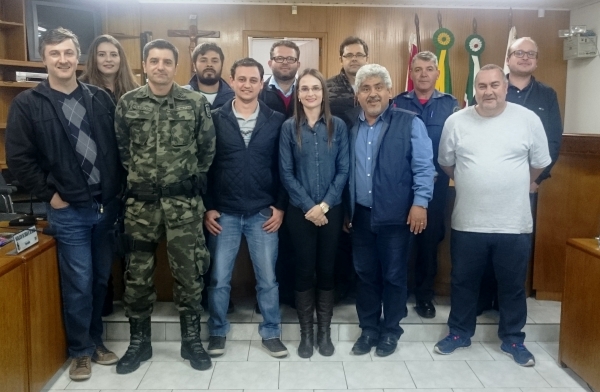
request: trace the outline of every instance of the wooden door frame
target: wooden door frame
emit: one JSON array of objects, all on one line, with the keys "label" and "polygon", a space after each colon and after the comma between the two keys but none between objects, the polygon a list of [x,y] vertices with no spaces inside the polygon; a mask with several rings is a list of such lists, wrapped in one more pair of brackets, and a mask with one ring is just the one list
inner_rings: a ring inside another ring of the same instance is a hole
[{"label": "wooden door frame", "polygon": [[285,37],[300,38],[309,38],[318,39],[319,45],[319,69],[324,75],[327,68],[327,59],[328,47],[327,32],[309,32],[287,31],[270,31],[248,30],[243,30],[243,52],[245,57],[249,56],[248,38],[284,39]]}]

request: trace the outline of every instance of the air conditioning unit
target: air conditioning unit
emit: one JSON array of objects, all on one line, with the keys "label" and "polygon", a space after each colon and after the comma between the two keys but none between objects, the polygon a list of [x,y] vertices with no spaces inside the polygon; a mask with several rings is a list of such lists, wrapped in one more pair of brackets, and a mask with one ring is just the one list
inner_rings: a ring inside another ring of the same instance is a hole
[{"label": "air conditioning unit", "polygon": [[567,60],[579,58],[585,58],[596,57],[598,54],[597,40],[597,36],[582,36],[576,35],[571,37],[565,38],[563,45],[563,59]]}]

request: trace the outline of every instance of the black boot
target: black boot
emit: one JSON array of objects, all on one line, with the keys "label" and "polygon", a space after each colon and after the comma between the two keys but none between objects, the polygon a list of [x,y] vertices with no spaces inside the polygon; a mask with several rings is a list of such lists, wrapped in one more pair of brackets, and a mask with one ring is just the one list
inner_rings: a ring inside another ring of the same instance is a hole
[{"label": "black boot", "polygon": [[181,313],[180,318],[181,334],[182,338],[181,353],[182,358],[190,360],[191,366],[197,370],[208,370],[212,365],[210,357],[203,347],[200,337],[200,316],[194,313]]},{"label": "black boot", "polygon": [[332,356],[335,350],[331,340],[331,321],[333,314],[333,308],[335,296],[335,290],[325,291],[319,289],[317,300],[317,324],[318,328],[317,335],[317,345],[320,354],[324,356]]},{"label": "black boot", "polygon": [[151,322],[150,317],[143,319],[137,319],[129,318],[130,328],[130,344],[126,352],[116,365],[116,370],[118,374],[127,374],[137,370],[140,366],[141,361],[149,360],[152,356],[151,337]]},{"label": "black boot", "polygon": [[314,337],[313,324],[313,319],[315,295],[315,291],[311,288],[310,290],[302,292],[296,292],[295,299],[301,334],[301,338],[298,349],[298,355],[302,358],[310,358],[313,354]]}]

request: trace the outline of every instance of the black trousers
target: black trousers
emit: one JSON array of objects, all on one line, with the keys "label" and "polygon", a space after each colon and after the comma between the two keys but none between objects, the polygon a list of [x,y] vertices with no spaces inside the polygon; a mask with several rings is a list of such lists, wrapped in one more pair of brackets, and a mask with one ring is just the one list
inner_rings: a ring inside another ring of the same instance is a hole
[{"label": "black trousers", "polygon": [[343,209],[341,204],[331,208],[326,215],[329,223],[319,227],[310,221],[306,219],[302,210],[289,204],[287,211],[287,223],[291,236],[296,255],[295,274],[295,290],[299,292],[307,291],[313,287],[314,276],[316,272],[317,286],[319,290],[329,291],[334,289],[334,273],[335,259],[339,236],[342,230],[343,220]]}]

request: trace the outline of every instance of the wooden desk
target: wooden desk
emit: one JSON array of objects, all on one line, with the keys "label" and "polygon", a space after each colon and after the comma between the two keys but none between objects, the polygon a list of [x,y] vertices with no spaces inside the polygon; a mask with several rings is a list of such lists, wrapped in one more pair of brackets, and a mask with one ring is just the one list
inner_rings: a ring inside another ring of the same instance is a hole
[{"label": "wooden desk", "polygon": [[20,391],[38,392],[67,360],[66,339],[63,321],[57,256],[55,242],[53,238],[40,233],[38,244],[18,255],[6,255],[15,248],[12,243],[0,248],[0,324],[0,392],[11,392]]},{"label": "wooden desk", "polygon": [[566,250],[565,277],[561,316],[561,321],[559,351],[559,361],[570,368],[582,378],[595,390],[600,390],[600,336],[597,331],[600,324],[600,309],[597,305],[600,295],[600,252],[597,241],[592,239],[568,239]]}]

